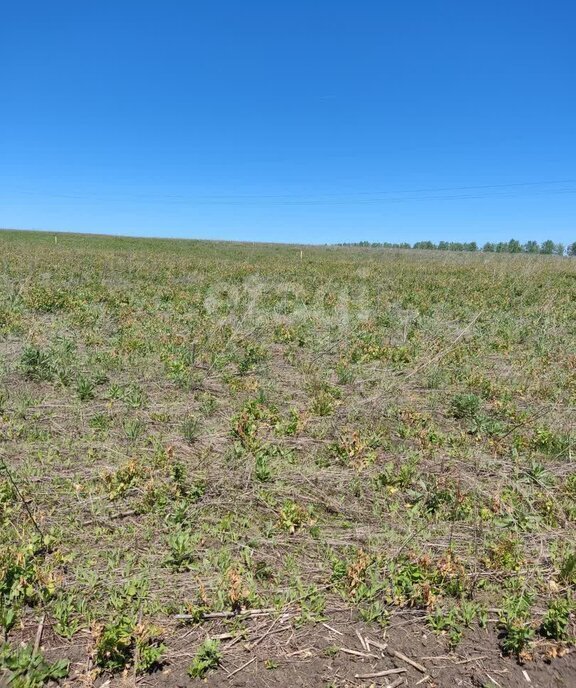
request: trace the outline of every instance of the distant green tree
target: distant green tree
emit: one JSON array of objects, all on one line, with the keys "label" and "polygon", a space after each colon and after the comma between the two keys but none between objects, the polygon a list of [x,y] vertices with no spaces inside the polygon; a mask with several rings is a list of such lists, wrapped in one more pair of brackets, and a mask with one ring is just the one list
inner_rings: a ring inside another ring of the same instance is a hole
[{"label": "distant green tree", "polygon": [[536,241],[528,241],[522,245],[517,239],[511,239],[507,242],[486,242],[480,249],[475,241],[469,242],[455,242],[441,241],[437,244],[431,241],[418,241],[412,245],[406,242],[399,243],[385,242],[371,242],[365,241],[338,243],[337,246],[351,246],[371,248],[404,249],[416,249],[450,251],[458,251],[475,252],[480,250],[484,252],[513,253],[537,253],[576,256],[576,241],[566,247],[561,243],[556,243],[550,240],[545,241],[541,245]]},{"label": "distant green tree", "polygon": [[525,253],[538,253],[540,249],[538,242],[532,240],[525,243],[523,248]]}]

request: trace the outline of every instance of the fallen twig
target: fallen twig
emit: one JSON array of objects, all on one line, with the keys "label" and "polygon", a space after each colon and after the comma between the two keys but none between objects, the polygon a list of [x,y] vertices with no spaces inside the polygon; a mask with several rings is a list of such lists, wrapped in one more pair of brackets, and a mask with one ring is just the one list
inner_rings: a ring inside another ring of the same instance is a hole
[{"label": "fallen twig", "polygon": [[252,649],[255,647],[263,640],[271,634],[275,632],[279,632],[291,629],[290,625],[285,626],[275,631],[273,629],[276,624],[282,617],[278,616],[273,622],[265,633],[256,638],[253,642],[248,644],[247,649]]},{"label": "fallen twig", "polygon": [[458,661],[453,663],[454,665],[458,665],[481,660],[486,659],[489,657],[486,655],[482,656],[479,656],[466,659]]},{"label": "fallen twig", "polygon": [[232,639],[236,637],[236,635],[231,633],[220,633],[222,634],[218,634],[210,636],[211,641],[212,640],[227,640]]},{"label": "fallen twig", "polygon": [[369,652],[369,647],[368,647],[365,639],[357,629],[355,631],[358,638],[363,649],[367,652]]},{"label": "fallen twig", "polygon": [[344,635],[342,632],[334,628],[328,624],[326,623],[322,623],[323,626],[329,630],[339,635]]},{"label": "fallen twig", "polygon": [[226,679],[230,679],[230,678],[244,669],[252,663],[258,658],[254,657],[237,669],[229,673],[229,674]]},{"label": "fallen twig", "polygon": [[312,656],[312,648],[304,648],[290,653],[285,656],[288,658],[299,655],[307,657]]},{"label": "fallen twig", "polygon": [[376,641],[369,637],[366,637],[365,639],[368,646],[368,650],[370,651],[370,646],[372,645],[382,651],[384,651],[387,649],[388,645],[387,643],[381,643],[378,641]]},{"label": "fallen twig", "polygon": [[39,622],[36,634],[34,645],[34,653],[38,652],[41,644],[43,631],[46,617],[46,614],[43,614]]},{"label": "fallen twig", "polygon": [[377,672],[374,672],[366,674],[356,674],[355,677],[357,679],[367,679],[381,677],[395,674],[404,673],[408,670],[404,668],[393,668],[395,669],[390,669]]},{"label": "fallen twig", "polygon": [[340,646],[339,651],[352,655],[367,658],[371,658],[378,659],[380,658],[376,655],[370,653],[362,652],[342,647],[341,648]]},{"label": "fallen twig", "polygon": [[426,674],[427,672],[426,667],[411,659],[402,653],[391,649],[388,649],[389,654],[400,660],[405,662],[415,668],[422,673]]}]

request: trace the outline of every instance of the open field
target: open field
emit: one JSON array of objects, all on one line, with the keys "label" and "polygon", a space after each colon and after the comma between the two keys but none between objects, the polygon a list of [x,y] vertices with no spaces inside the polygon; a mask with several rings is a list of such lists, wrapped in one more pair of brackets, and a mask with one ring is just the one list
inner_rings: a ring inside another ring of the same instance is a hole
[{"label": "open field", "polygon": [[[576,523],[576,259],[549,256],[469,254],[351,248],[303,248],[298,247],[96,237],[0,231],[0,485],[0,631],[6,642],[0,650],[0,684],[33,687],[60,675],[63,685],[224,686],[382,686],[405,677],[405,685],[498,687],[576,685]],[[396,668],[401,672],[373,678],[364,676]],[[390,651],[400,652],[421,666],[422,671]]]}]

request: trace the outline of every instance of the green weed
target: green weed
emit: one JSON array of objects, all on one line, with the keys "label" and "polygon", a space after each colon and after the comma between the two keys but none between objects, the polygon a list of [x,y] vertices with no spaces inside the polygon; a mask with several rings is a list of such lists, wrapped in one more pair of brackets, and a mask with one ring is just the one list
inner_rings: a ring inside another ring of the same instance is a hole
[{"label": "green weed", "polygon": [[202,678],[210,671],[217,669],[220,664],[222,657],[219,647],[219,643],[213,640],[207,639],[199,648],[188,669],[188,675],[192,678]]},{"label": "green weed", "polygon": [[40,688],[51,681],[56,681],[67,677],[69,672],[69,662],[65,660],[58,660],[51,663],[46,661],[42,653],[37,651],[30,647],[20,647],[16,649],[6,644],[0,646],[0,682],[12,688]]}]

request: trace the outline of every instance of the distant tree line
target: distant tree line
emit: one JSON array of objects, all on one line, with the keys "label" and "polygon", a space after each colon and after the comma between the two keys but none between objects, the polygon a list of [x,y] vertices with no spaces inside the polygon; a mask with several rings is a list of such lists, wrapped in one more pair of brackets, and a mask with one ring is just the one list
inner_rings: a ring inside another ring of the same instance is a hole
[{"label": "distant tree line", "polygon": [[547,240],[541,243],[534,241],[528,241],[523,244],[514,238],[508,241],[495,243],[487,242],[480,249],[476,242],[455,242],[441,241],[437,243],[430,241],[420,241],[413,244],[406,243],[372,242],[365,241],[349,243],[341,243],[337,246],[352,246],[378,248],[418,249],[448,251],[460,251],[475,252],[480,251],[488,253],[519,253],[576,256],[576,241],[567,247],[561,243],[556,243],[551,240]]}]

